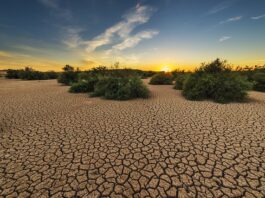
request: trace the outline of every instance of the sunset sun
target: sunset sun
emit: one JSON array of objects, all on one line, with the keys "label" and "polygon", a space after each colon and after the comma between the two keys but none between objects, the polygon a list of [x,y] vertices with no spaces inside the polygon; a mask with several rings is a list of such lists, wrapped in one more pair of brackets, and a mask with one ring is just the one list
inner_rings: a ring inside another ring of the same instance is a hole
[{"label": "sunset sun", "polygon": [[171,70],[171,68],[169,66],[165,65],[163,67],[162,65],[161,71],[166,72],[170,72]]}]

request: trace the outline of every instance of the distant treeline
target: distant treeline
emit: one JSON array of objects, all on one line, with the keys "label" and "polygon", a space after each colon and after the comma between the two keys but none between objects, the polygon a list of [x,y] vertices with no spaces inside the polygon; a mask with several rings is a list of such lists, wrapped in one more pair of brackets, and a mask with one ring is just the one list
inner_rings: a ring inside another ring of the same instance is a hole
[{"label": "distant treeline", "polygon": [[59,74],[60,73],[52,71],[44,72],[38,71],[31,69],[33,68],[27,67],[24,69],[17,69],[19,70],[12,69],[8,69],[6,72],[6,78],[13,79],[33,80],[40,80],[57,79],[59,75]]},{"label": "distant treeline", "polygon": [[77,69],[69,65],[67,65],[63,68],[63,72],[59,72],[51,71],[43,72],[35,70],[29,67],[25,67],[24,69],[10,69],[6,70],[6,74],[5,77],[9,79],[13,79],[34,80],[40,80],[55,79],[59,78],[59,82],[60,80],[64,84],[70,85],[72,83],[77,81],[79,77],[80,76],[84,76],[92,74],[95,75],[108,75],[120,77],[128,77],[137,76],[142,78],[146,78],[150,77],[156,73],[157,72],[151,71],[144,71],[136,69],[130,69],[126,68],[122,69],[117,68],[115,69],[112,68],[110,69],[104,66],[100,66],[86,71],[82,71],[77,68]]}]

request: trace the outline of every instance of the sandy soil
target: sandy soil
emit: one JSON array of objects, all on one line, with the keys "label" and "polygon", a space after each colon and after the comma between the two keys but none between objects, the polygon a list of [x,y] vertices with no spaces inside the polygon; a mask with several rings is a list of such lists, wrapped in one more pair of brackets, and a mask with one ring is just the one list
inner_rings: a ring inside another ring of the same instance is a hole
[{"label": "sandy soil", "polygon": [[122,102],[90,98],[85,94],[71,94],[67,92],[68,88],[57,84],[55,80],[43,81],[25,81],[0,79],[0,197],[104,197],[216,197],[265,197],[265,93],[250,92],[251,103],[236,103],[224,105],[206,101],[202,102],[195,102],[184,100],[179,91],[173,90],[171,86],[149,86],[152,92],[152,98],[146,100],[142,99]]}]

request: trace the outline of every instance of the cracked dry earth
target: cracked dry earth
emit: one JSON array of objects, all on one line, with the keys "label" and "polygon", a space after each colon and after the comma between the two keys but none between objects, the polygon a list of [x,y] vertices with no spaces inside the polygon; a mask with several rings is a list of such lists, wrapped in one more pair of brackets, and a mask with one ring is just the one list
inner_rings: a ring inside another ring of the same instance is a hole
[{"label": "cracked dry earth", "polygon": [[251,101],[247,103],[237,103],[222,105],[207,101],[195,102],[185,100],[178,91],[172,89],[172,86],[148,86],[152,92],[152,98],[127,101],[112,101],[95,98],[90,98],[85,94],[71,94],[67,92],[68,87],[60,86],[55,80],[43,81],[27,81],[7,80],[1,79],[0,87],[0,197],[155,197],[265,197],[265,93],[250,92]]}]

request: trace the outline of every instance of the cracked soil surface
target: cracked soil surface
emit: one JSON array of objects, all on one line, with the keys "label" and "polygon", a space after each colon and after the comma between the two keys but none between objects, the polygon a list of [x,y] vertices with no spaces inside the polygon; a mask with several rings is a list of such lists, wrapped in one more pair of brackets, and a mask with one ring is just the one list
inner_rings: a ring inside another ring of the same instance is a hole
[{"label": "cracked soil surface", "polygon": [[55,80],[41,81],[24,81],[0,79],[0,197],[155,197],[265,197],[265,93],[251,92],[250,97],[251,101],[247,103],[235,103],[223,105],[207,101],[199,102],[187,101],[181,96],[180,91],[173,90],[171,86],[148,86],[152,92],[152,98],[127,101],[112,101],[95,98],[90,98],[85,94],[71,94],[67,92],[68,87],[60,86]]}]

